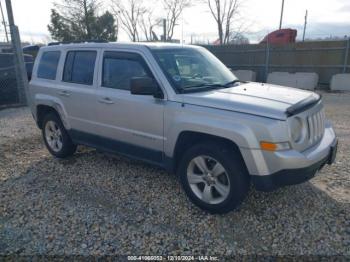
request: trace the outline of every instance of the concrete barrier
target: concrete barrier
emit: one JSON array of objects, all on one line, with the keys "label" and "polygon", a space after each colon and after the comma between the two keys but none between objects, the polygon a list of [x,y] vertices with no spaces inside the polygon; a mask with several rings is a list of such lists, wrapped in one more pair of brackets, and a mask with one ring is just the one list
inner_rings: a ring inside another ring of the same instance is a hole
[{"label": "concrete barrier", "polygon": [[296,74],[295,72],[296,83],[296,87],[302,89],[314,90],[318,85],[318,83],[319,77],[317,73],[313,73],[297,72]]},{"label": "concrete barrier", "polygon": [[256,80],[256,73],[254,71],[250,70],[231,70],[238,79],[242,81],[255,82]]},{"label": "concrete barrier", "polygon": [[279,85],[292,87],[296,87],[296,83],[295,79],[292,74],[291,74],[287,72],[273,72],[268,74],[267,83]]},{"label": "concrete barrier", "polygon": [[313,90],[317,87],[319,76],[318,78],[318,74],[314,73],[307,73],[299,72],[295,73],[281,72],[273,72],[268,75],[267,83],[298,88],[303,89]]},{"label": "concrete barrier", "polygon": [[350,74],[337,74],[332,77],[330,86],[331,90],[338,91],[350,91]]}]

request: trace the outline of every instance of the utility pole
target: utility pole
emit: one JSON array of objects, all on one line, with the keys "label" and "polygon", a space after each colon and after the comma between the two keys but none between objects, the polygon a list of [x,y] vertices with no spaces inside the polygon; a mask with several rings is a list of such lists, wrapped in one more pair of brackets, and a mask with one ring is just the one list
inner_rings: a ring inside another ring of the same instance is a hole
[{"label": "utility pole", "polygon": [[181,43],[183,46],[184,42],[184,29],[183,24],[184,26],[184,17],[182,12],[182,19],[181,28],[182,26],[181,31]]},{"label": "utility pole", "polygon": [[27,92],[28,82],[26,70],[24,60],[20,37],[18,29],[14,22],[14,18],[13,16],[11,0],[6,0],[6,6],[11,37],[11,39],[15,62],[16,80],[18,89],[19,103],[23,105],[27,105]]},{"label": "utility pole", "polygon": [[7,25],[6,24],[4,15],[2,6],[1,1],[1,0],[0,1],[0,9],[2,17],[2,23],[4,27],[5,34],[7,43],[9,42],[7,29]]},{"label": "utility pole", "polygon": [[282,0],[281,13],[280,20],[279,29],[283,28],[282,27],[283,14],[284,10],[284,0]]},{"label": "utility pole", "polygon": [[166,42],[167,40],[167,34],[166,31],[167,33],[166,26],[166,19],[163,19],[163,42]]},{"label": "utility pole", "polygon": [[303,34],[303,43],[305,40],[305,35],[307,23],[308,11],[309,10],[306,10],[305,17],[304,25]]}]

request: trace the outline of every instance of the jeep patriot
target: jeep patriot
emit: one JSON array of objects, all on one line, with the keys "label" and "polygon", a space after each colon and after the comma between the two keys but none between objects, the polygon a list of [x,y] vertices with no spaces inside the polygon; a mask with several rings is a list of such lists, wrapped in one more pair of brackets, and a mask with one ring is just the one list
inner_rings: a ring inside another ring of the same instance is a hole
[{"label": "jeep patriot", "polygon": [[77,145],[84,145],[142,160],[161,167],[177,175],[189,199],[199,207],[212,213],[224,213],[234,209],[243,201],[252,183],[257,190],[270,191],[283,186],[301,183],[310,179],[326,164],[333,164],[337,148],[337,138],[330,122],[326,120],[321,96],[313,92],[262,83],[239,81],[230,70],[206,49],[197,46],[161,43],[82,43],[76,44],[59,44],[40,48],[29,87],[29,98],[32,114],[42,132],[43,138],[49,152],[54,156],[60,158],[68,157],[75,152]]}]

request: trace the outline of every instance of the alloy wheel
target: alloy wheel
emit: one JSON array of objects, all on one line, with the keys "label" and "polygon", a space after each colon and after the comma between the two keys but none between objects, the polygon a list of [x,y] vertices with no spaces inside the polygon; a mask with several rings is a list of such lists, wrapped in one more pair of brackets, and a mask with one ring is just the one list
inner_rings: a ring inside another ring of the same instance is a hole
[{"label": "alloy wheel", "polygon": [[58,125],[58,124],[53,121],[48,121],[45,126],[45,136],[47,143],[51,149],[55,152],[59,152],[62,148],[63,146],[63,142],[62,133]]},{"label": "alloy wheel", "polygon": [[217,160],[211,157],[203,155],[201,155],[192,159],[189,164],[187,170],[187,179],[191,189],[194,194],[200,199],[206,203],[211,204],[218,204],[226,200],[230,192],[230,182],[229,177],[225,169],[221,163]]}]

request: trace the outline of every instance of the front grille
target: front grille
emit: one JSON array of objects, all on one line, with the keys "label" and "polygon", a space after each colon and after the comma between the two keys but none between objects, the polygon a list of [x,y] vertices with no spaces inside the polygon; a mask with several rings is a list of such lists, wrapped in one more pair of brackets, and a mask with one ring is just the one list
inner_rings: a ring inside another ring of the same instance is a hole
[{"label": "front grille", "polygon": [[309,132],[309,143],[312,145],[318,142],[322,137],[324,133],[325,127],[325,116],[324,109],[321,109],[321,110],[307,117],[307,120]]}]

